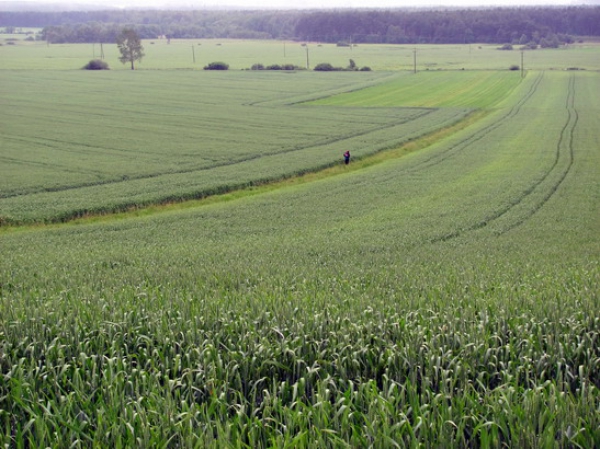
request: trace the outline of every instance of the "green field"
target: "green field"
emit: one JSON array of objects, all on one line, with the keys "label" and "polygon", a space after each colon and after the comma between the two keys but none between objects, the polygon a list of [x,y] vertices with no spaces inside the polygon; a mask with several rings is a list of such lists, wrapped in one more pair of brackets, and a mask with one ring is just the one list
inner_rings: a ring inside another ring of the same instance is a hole
[{"label": "green field", "polygon": [[[157,71],[91,73],[87,72],[5,72],[0,73],[5,108],[0,115],[7,132],[1,138],[4,147],[0,172],[0,219],[6,222],[58,221],[82,214],[120,210],[135,206],[204,196],[337,164],[346,149],[361,157],[398,145],[464,118],[474,108],[313,107],[300,102],[411,75],[383,73],[344,73],[315,76],[310,72],[282,73],[235,72],[225,74]],[[516,74],[506,72],[507,84],[515,85],[520,81]]]},{"label": "green field", "polygon": [[[143,41],[145,56],[139,65],[139,69],[152,70],[162,69],[175,70],[200,70],[210,62],[223,61],[229,64],[231,70],[247,70],[254,64],[292,64],[306,68],[308,51],[308,64],[311,69],[320,63],[329,63],[339,67],[347,67],[351,58],[360,67],[368,66],[374,70],[413,71],[415,50],[417,54],[417,67],[419,71],[452,70],[507,70],[514,65],[521,66],[521,52],[517,49],[510,51],[498,51],[498,45],[398,45],[364,44],[352,47],[338,47],[333,44],[309,42],[305,48],[303,42],[216,40],[172,40],[170,45],[166,40]],[[120,63],[118,49],[115,43],[93,44],[56,44],[48,45],[44,42],[15,41],[15,45],[6,45],[6,40],[16,36],[0,34],[0,59],[4,70],[28,69],[75,70],[82,68],[90,59],[100,58],[103,50],[105,60],[112,70],[129,70],[129,66]],[[573,67],[589,70],[600,70],[599,46],[598,42],[585,42],[558,49],[542,49],[524,52],[524,68],[528,70],[562,70]]]},{"label": "green field", "polygon": [[[13,225],[0,227],[0,442],[7,447],[225,447],[240,448],[461,447],[600,447],[600,128],[599,72],[595,71],[528,70],[526,76],[507,70],[339,73],[273,73],[152,70],[96,72],[0,69],[1,120],[0,149],[0,218]],[[228,191],[233,194],[145,213],[45,225],[36,222],[65,220],[80,215]],[[356,157],[347,168],[340,164],[341,154],[348,147]]]}]

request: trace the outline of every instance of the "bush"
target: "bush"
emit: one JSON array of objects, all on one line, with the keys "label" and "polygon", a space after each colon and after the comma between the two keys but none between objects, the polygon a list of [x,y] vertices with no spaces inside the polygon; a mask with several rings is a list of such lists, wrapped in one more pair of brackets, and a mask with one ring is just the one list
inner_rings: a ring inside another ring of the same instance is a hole
[{"label": "bush", "polygon": [[82,68],[85,70],[109,70],[109,66],[107,62],[104,61],[99,59],[93,59],[95,60],[91,60]]},{"label": "bush", "polygon": [[229,69],[229,65],[223,62],[213,62],[204,67],[204,70],[227,70]]},{"label": "bush", "polygon": [[509,68],[509,70],[514,71],[516,71],[520,69],[520,66],[518,65],[511,65]]},{"label": "bush", "polygon": [[332,71],[337,70],[329,63],[321,63],[314,67],[315,72],[316,71]]},{"label": "bush", "polygon": [[304,68],[296,66],[297,65],[291,64],[282,64],[284,65],[275,64],[269,65],[265,67],[263,64],[257,63],[252,66],[250,70],[268,70],[281,71],[281,70],[285,71],[304,70]]},{"label": "bush", "polygon": [[506,43],[508,44],[505,44],[500,47],[498,47],[498,50],[513,50],[513,46],[514,45]]},{"label": "bush", "polygon": [[340,41],[335,44],[339,47],[349,47],[351,46],[348,42],[344,41]]},{"label": "bush", "polygon": [[370,71],[373,69],[369,68],[371,67],[365,66],[361,68],[360,71]]}]

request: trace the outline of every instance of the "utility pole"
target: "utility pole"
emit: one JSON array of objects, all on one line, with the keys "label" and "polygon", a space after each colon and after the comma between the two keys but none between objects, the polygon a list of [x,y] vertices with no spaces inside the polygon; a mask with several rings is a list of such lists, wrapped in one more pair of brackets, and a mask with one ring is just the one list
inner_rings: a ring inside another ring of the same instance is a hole
[{"label": "utility pole", "polygon": [[307,71],[310,67],[309,62],[309,53],[308,42],[305,46],[306,50],[306,63]]},{"label": "utility pole", "polygon": [[417,72],[417,50],[416,47],[413,51],[413,71],[415,75]]},{"label": "utility pole", "polygon": [[521,78],[524,78],[524,50],[521,50]]},{"label": "utility pole", "polygon": [[194,65],[196,62],[195,53],[195,49],[193,45],[192,45],[193,61]]}]

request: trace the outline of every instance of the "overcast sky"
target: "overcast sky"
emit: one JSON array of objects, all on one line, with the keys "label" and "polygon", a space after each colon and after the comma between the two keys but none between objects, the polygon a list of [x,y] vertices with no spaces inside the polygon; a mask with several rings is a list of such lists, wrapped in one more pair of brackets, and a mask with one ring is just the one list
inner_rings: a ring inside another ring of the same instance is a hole
[{"label": "overcast sky", "polygon": [[424,6],[505,6],[566,5],[584,2],[577,0],[443,0],[292,0],[170,0],[42,0],[27,0],[22,3],[31,2],[49,4],[65,3],[74,4],[86,4],[123,7],[169,7],[173,8],[177,5],[183,5],[200,9],[207,7],[229,7],[236,6],[244,9],[259,8],[280,8],[293,9],[316,8],[351,8],[355,7],[362,8],[386,8]]}]

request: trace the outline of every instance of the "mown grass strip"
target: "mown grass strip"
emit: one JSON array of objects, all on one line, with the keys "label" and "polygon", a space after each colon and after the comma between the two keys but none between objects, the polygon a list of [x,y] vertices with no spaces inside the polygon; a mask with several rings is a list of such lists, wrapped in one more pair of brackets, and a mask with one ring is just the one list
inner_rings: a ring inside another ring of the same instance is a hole
[{"label": "mown grass strip", "polygon": [[430,146],[472,125],[487,115],[489,111],[479,110],[470,114],[464,119],[450,126],[445,127],[408,142],[396,148],[381,151],[366,157],[360,158],[353,157],[352,162],[348,165],[338,164],[273,181],[263,182],[258,182],[246,187],[233,189],[224,193],[211,195],[196,199],[179,201],[171,201],[139,207],[132,207],[120,212],[114,212],[92,213],[60,223],[39,223],[15,225],[10,224],[0,225],[0,233],[40,229],[58,228],[67,225],[75,225],[126,219],[136,217],[144,217],[164,212],[187,209],[212,204],[226,202],[257,195],[292,186],[313,182],[327,178],[361,170],[390,160],[397,159]]}]

